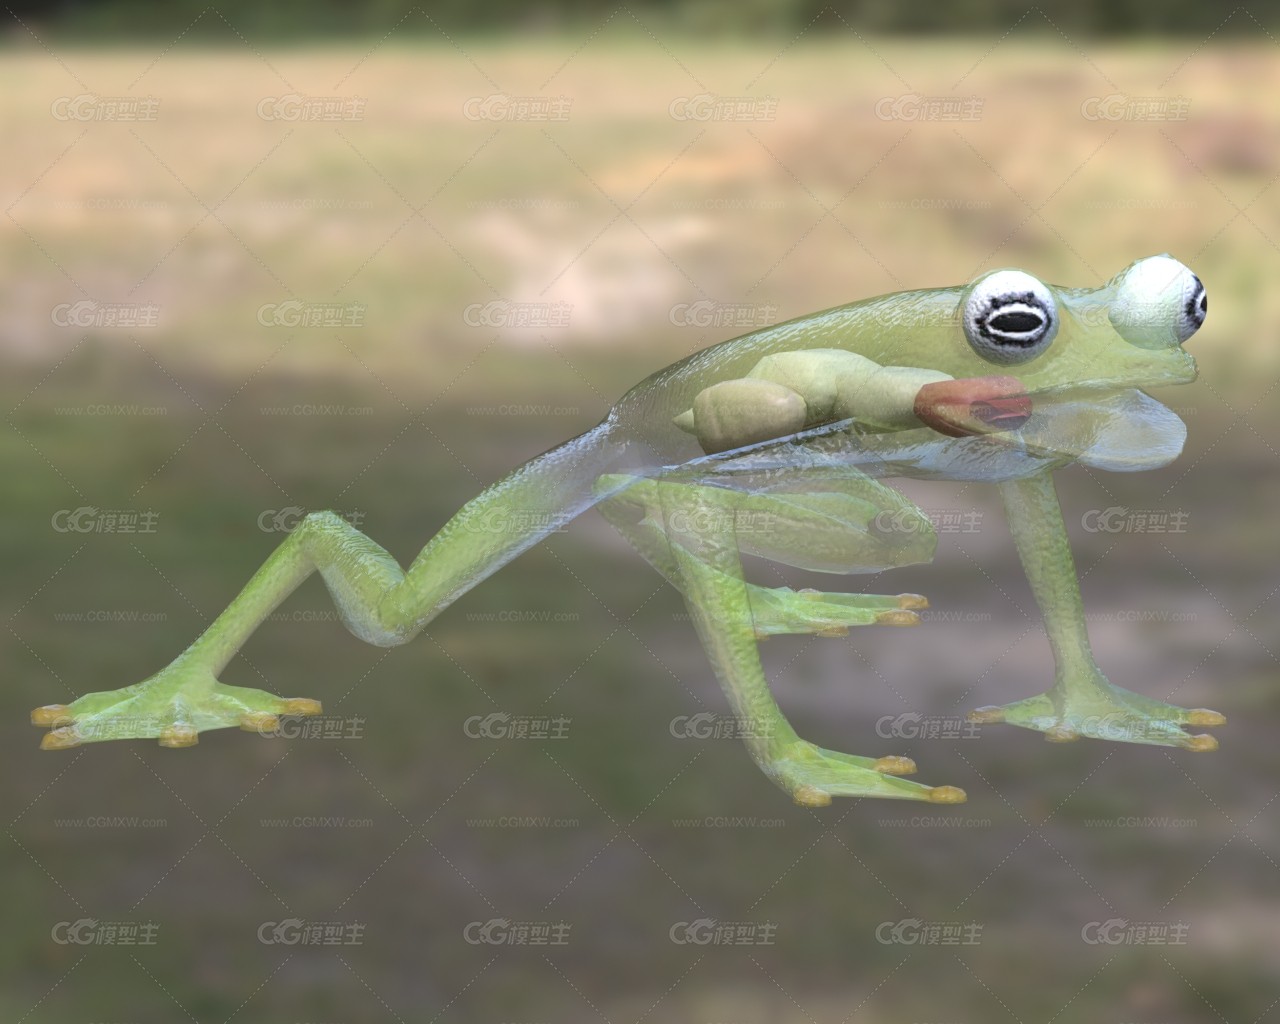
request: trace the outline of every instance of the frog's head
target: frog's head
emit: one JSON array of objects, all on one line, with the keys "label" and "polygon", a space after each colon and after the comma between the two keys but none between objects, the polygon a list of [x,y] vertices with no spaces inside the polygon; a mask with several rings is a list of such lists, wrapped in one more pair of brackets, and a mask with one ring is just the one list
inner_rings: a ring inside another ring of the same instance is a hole
[{"label": "frog's head", "polygon": [[1208,302],[1203,284],[1193,272],[1170,255],[1140,258],[1098,289],[1070,289],[1047,285],[1022,270],[998,270],[979,278],[962,291],[959,317],[965,340],[986,373],[1003,372],[1019,378],[1029,394],[1064,388],[1142,388],[1191,382],[1197,374],[1194,360],[1181,346],[1204,322]]},{"label": "frog's head", "polygon": [[959,379],[923,387],[917,400],[917,416],[936,429],[951,435],[1017,429],[1037,407],[1072,396],[1078,401],[1085,396],[1192,382],[1198,373],[1194,359],[1181,346],[1204,322],[1208,304],[1203,284],[1193,272],[1166,253],[1138,260],[1097,289],[1074,289],[1048,285],[1022,270],[999,270],[984,275],[959,291],[956,315],[960,327],[951,338],[949,366],[943,368]]}]

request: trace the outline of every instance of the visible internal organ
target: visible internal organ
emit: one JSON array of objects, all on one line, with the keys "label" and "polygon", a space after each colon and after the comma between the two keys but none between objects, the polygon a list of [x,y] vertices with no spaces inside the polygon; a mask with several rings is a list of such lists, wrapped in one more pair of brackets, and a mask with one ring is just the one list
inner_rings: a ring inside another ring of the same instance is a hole
[{"label": "visible internal organ", "polygon": [[1001,375],[956,379],[937,371],[901,366],[883,366],[855,353],[831,348],[775,353],[761,359],[745,377],[718,382],[700,391],[689,409],[673,420],[678,427],[696,436],[707,454],[724,452],[852,417],[866,430],[900,430],[925,425],[946,436],[960,437],[1016,430],[1028,421],[1033,408],[1022,383],[1016,377]]},{"label": "visible internal organ", "polygon": [[988,376],[944,381],[926,384],[918,392],[913,405],[914,413],[920,421],[935,430],[948,436],[959,437],[1018,429],[1031,417],[1032,403],[1019,379],[1009,376]]}]

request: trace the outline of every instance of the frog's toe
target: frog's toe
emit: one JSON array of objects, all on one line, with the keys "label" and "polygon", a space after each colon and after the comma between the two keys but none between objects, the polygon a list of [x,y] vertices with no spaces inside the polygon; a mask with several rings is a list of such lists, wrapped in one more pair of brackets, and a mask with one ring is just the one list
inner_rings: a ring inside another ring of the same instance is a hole
[{"label": "frog's toe", "polygon": [[791,791],[792,799],[798,806],[813,807],[826,806],[832,804],[832,796],[828,791],[808,784],[801,784]]},{"label": "frog's toe", "polygon": [[1193,752],[1208,752],[1218,749],[1219,743],[1215,737],[1207,733],[1191,734],[1185,728],[1224,725],[1227,719],[1221,713],[1203,708],[1187,709],[1117,688],[1117,707],[1104,715],[1097,731],[1098,738],[1178,747]]},{"label": "frog's toe", "polygon": [[891,755],[877,758],[872,766],[874,770],[890,775],[908,775],[916,773],[917,767],[914,761],[910,758],[898,755]]},{"label": "frog's toe", "polygon": [[323,709],[320,701],[308,698],[275,698],[279,703],[277,710],[278,714],[292,716],[313,716],[321,714]]},{"label": "frog's toe", "polygon": [[32,710],[31,715],[31,723],[36,726],[47,727],[55,727],[70,723],[72,718],[67,705],[55,704],[40,707]]},{"label": "frog's toe", "polygon": [[909,626],[920,625],[921,617],[913,610],[905,609],[892,609],[877,613],[874,622],[879,625]]},{"label": "frog's toe", "polygon": [[73,725],[55,727],[41,739],[40,748],[44,750],[56,750],[72,748],[81,745],[82,737]]},{"label": "frog's toe", "polygon": [[162,727],[158,737],[159,745],[171,748],[181,748],[193,746],[198,743],[198,730],[192,725],[185,723],[176,723]]},{"label": "frog's toe", "polygon": [[757,639],[780,634],[806,634],[827,637],[845,637],[850,627],[864,625],[887,625],[904,626],[917,625],[921,621],[918,610],[928,607],[927,599],[917,594],[882,595],[821,592],[813,589],[765,588],[750,589],[752,616]]},{"label": "frog's toe", "polygon": [[812,807],[828,805],[837,796],[909,799],[941,803],[959,803],[966,799],[964,791],[954,786],[931,786],[898,777],[914,773],[916,766],[909,758],[897,756],[869,758],[828,750],[799,739],[781,751],[765,769],[800,805]]}]

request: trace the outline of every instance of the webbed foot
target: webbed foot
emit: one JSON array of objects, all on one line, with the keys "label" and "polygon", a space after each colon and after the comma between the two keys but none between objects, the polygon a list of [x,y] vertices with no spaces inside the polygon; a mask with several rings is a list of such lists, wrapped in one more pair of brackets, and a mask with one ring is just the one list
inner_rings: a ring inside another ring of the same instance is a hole
[{"label": "webbed foot", "polygon": [[1174,746],[1197,752],[1217,750],[1219,741],[1210,734],[1189,734],[1183,727],[1220,726],[1227,720],[1222,714],[1206,709],[1187,709],[1117,687],[1100,676],[1079,686],[1061,685],[1046,693],[1004,705],[984,707],[968,712],[968,721],[975,723],[1005,723],[1040,731],[1052,742],[1068,742],[1082,737],[1153,745]]},{"label": "webbed foot", "polygon": [[52,728],[41,741],[41,749],[66,749],[84,743],[118,739],[155,738],[163,747],[183,747],[195,745],[201,731],[235,726],[264,734],[273,731],[280,715],[316,715],[322,711],[320,702],[303,698],[282,698],[261,690],[222,684],[201,668],[178,661],[145,681],[118,689],[87,694],[68,705],[50,705],[32,710],[32,724]]},{"label": "webbed foot", "polygon": [[928,786],[898,777],[915,772],[916,766],[911,759],[898,756],[874,758],[851,755],[825,749],[803,740],[795,740],[780,750],[764,767],[765,772],[793,797],[797,804],[814,807],[828,805],[836,796],[852,796],[922,800],[937,803],[961,803],[966,799],[965,791],[953,786]]}]

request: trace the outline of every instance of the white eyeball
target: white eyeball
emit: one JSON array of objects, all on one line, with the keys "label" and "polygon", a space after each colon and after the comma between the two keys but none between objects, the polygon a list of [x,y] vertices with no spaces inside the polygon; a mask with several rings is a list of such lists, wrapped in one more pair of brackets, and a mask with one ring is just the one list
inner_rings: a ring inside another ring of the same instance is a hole
[{"label": "white eyeball", "polygon": [[1200,328],[1207,314],[1207,297],[1203,284],[1191,270],[1169,255],[1159,255],[1136,261],[1121,276],[1109,310],[1109,318],[1116,331],[1129,342],[1144,347],[1162,347],[1184,342]]},{"label": "white eyeball", "polygon": [[979,355],[990,362],[1007,365],[1029,361],[1045,351],[1058,331],[1058,316],[1053,295],[1045,285],[1027,273],[1017,270],[1000,270],[992,273],[975,282],[962,310],[963,328],[969,343]]}]

